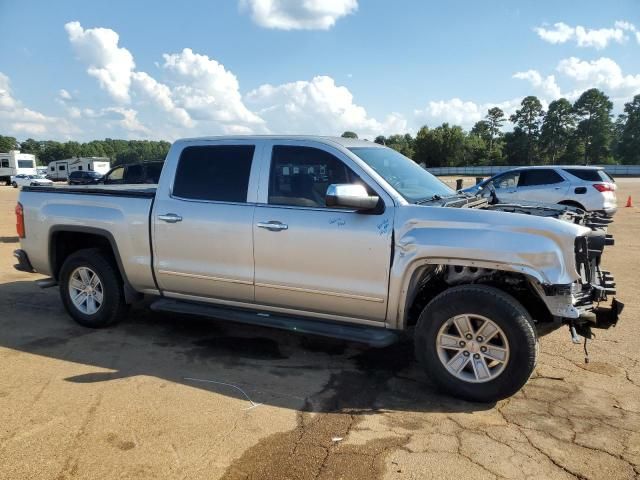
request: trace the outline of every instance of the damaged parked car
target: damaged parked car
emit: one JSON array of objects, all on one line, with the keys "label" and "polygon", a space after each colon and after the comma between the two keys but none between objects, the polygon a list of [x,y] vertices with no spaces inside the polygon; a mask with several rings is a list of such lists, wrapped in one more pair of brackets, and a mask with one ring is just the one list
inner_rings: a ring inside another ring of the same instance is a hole
[{"label": "damaged parked car", "polygon": [[531,376],[538,354],[538,332],[565,324],[574,339],[591,336],[591,328],[608,328],[616,324],[623,305],[614,299],[609,308],[596,308],[616,294],[613,276],[601,267],[603,250],[614,241],[607,233],[608,219],[572,207],[490,203],[489,199],[457,193],[406,157],[390,148],[364,141],[329,137],[239,136],[179,140],[170,148],[157,186],[24,187],[16,211],[20,249],[15,252],[19,270],[50,275],[40,286],[58,286],[63,304],[70,316],[85,327],[108,327],[125,317],[129,305],[145,295],[154,297],[151,309],[285,329],[305,335],[322,335],[383,347],[397,340],[401,331],[413,331],[415,355],[429,377],[440,387],[458,397],[478,401],[495,401],[517,392]]}]

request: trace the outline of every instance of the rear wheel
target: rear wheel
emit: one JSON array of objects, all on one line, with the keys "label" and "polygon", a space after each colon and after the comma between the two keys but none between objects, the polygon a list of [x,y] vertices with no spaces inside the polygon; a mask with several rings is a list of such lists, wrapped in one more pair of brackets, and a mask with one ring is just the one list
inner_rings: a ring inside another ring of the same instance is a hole
[{"label": "rear wheel", "polygon": [[537,355],[537,340],[532,320],[527,311],[511,296],[495,288],[481,285],[464,285],[449,289],[436,297],[424,308],[415,329],[415,351],[418,359],[429,375],[439,387],[455,396],[473,401],[490,402],[505,398],[515,393],[526,383],[534,368]]},{"label": "rear wheel", "polygon": [[11,185],[13,188],[17,188],[18,186],[16,182],[15,181],[11,183]]},{"label": "rear wheel", "polygon": [[566,201],[562,201],[557,204],[562,205],[578,208],[586,211],[585,207],[583,206],[579,203],[575,201],[567,200]]},{"label": "rear wheel", "polygon": [[125,316],[128,306],[124,300],[123,283],[118,271],[109,257],[101,249],[83,249],[69,256],[62,266],[59,277],[60,281],[60,294],[66,310],[79,324],[93,328],[99,328],[112,325]]}]

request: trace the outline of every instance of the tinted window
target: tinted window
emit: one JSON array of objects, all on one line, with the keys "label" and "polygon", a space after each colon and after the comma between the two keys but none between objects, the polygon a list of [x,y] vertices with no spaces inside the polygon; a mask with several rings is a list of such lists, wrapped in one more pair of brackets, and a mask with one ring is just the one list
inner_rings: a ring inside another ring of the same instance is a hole
[{"label": "tinted window", "polygon": [[123,179],[124,175],[124,167],[119,167],[114,169],[108,174],[108,175],[106,179],[106,183],[121,183]]},{"label": "tinted window", "polygon": [[564,180],[558,173],[550,169],[533,169],[531,170],[526,170],[521,172],[518,187],[529,186],[546,185],[560,183]]},{"label": "tinted window", "polygon": [[34,164],[33,161],[29,160],[17,160],[18,168],[34,168]]},{"label": "tinted window", "polygon": [[75,179],[76,178],[80,178],[82,175],[82,173],[78,171],[74,172],[71,172],[69,176],[69,178]]},{"label": "tinted window", "polygon": [[161,163],[151,163],[146,166],[145,183],[154,184],[158,184],[163,164]]},{"label": "tinted window", "polygon": [[138,164],[139,165],[129,165],[125,173],[124,183],[133,184],[138,184],[143,182],[143,166]]},{"label": "tinted window", "polygon": [[183,150],[180,157],[173,189],[173,194],[179,197],[200,200],[236,202],[246,202],[250,172],[255,147],[247,145],[223,145],[218,146],[200,146],[188,147]]},{"label": "tinted window", "polygon": [[325,207],[325,200],[327,188],[330,184],[338,184],[353,183],[356,177],[351,172],[344,163],[326,151],[311,147],[285,146],[273,146],[270,174],[269,204],[315,207]]},{"label": "tinted window", "polygon": [[62,165],[61,164],[58,168],[59,171],[64,171],[66,170],[66,166]]},{"label": "tinted window", "polygon": [[497,177],[492,181],[494,188],[498,189],[502,189],[515,188],[518,184],[519,178],[521,172],[517,171],[505,173]]},{"label": "tinted window", "polygon": [[1,164],[2,167],[4,168],[8,168],[9,166],[9,160],[7,159],[2,159]]},{"label": "tinted window", "polygon": [[606,172],[602,170],[592,169],[563,169],[568,173],[576,177],[586,181],[598,182],[602,181],[609,182],[613,182],[613,180]]}]

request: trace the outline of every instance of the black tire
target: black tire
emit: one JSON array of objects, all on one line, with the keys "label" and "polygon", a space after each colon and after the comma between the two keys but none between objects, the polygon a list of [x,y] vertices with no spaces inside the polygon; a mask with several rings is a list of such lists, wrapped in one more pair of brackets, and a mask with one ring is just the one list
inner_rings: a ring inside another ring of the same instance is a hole
[{"label": "black tire", "polygon": [[[536,363],[538,350],[537,338],[531,317],[518,301],[511,296],[495,288],[481,285],[463,285],[450,288],[433,299],[423,310],[416,325],[414,339],[416,357],[429,376],[439,388],[455,396],[469,401],[486,402],[493,402],[513,395],[526,383],[532,373]],[[448,371],[438,355],[436,344],[439,330],[449,319],[462,314],[476,314],[490,319],[501,328],[508,342],[510,352],[504,370],[494,378],[483,383],[475,383],[458,378]]]},{"label": "black tire", "polygon": [[586,211],[586,208],[578,202],[569,200],[565,200],[565,201],[558,202],[559,205],[561,205],[573,207],[578,208],[582,210]]},{"label": "black tire", "polygon": [[[60,271],[59,280],[61,298],[67,312],[75,321],[84,326],[92,328],[103,328],[114,324],[124,317],[128,309],[123,290],[123,281],[111,258],[103,251],[97,248],[78,250],[66,259]],[[96,273],[102,285],[103,302],[94,314],[88,314],[81,311],[73,304],[69,290],[69,283],[73,272],[80,267],[87,267]]]},{"label": "black tire", "polygon": [[18,186],[16,182],[15,181],[11,183],[11,185],[13,188],[17,188]]}]

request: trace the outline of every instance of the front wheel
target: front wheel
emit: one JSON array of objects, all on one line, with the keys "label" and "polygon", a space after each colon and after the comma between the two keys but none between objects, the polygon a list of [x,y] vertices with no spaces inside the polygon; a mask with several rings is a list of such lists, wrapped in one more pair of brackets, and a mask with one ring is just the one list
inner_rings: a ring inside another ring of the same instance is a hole
[{"label": "front wheel", "polygon": [[72,318],[85,327],[100,328],[114,324],[125,315],[128,307],[124,299],[123,282],[112,260],[101,249],[83,249],[72,254],[65,261],[59,274],[60,294],[65,308]]},{"label": "front wheel", "polygon": [[415,350],[417,358],[429,376],[442,389],[458,397],[471,401],[492,402],[511,396],[521,388],[529,378],[535,366],[538,348],[536,335],[530,315],[513,297],[495,288],[481,285],[462,285],[447,290],[433,299],[422,311],[415,330]]},{"label": "front wheel", "polygon": [[15,181],[11,183],[11,184],[13,188],[17,188],[18,186],[16,182]]}]

